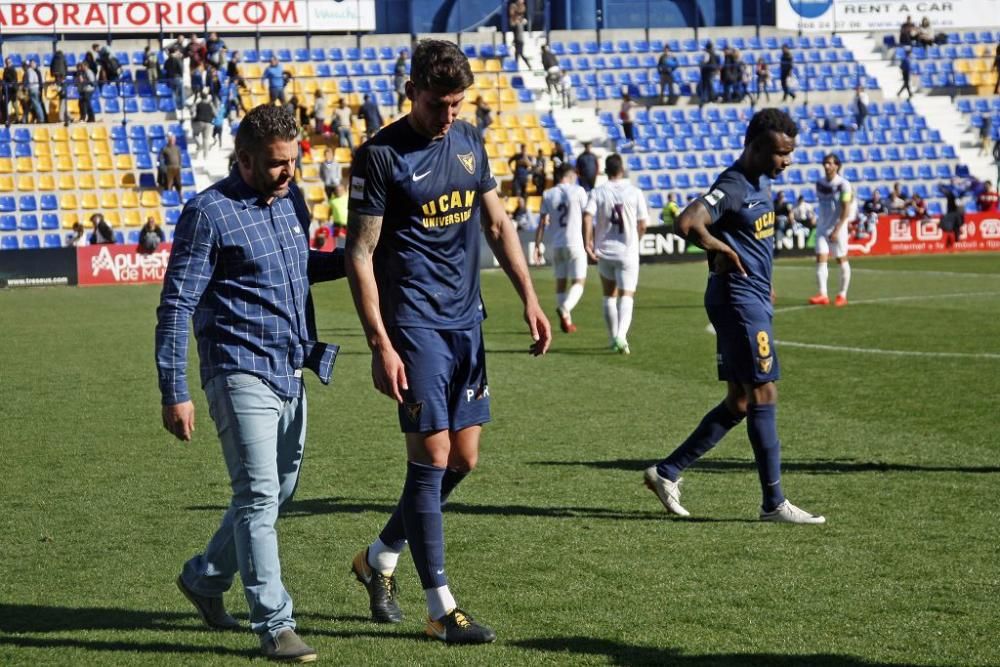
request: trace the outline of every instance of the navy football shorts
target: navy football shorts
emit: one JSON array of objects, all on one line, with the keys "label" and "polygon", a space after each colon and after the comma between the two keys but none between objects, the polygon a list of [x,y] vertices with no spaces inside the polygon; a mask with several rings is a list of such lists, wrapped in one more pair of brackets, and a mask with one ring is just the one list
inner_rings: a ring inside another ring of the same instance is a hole
[{"label": "navy football shorts", "polygon": [[707,300],[705,305],[709,319],[716,331],[718,378],[723,381],[728,381],[744,384],[760,384],[778,380],[780,376],[779,365],[772,328],[772,311],[769,303],[743,299],[739,299],[737,303],[721,303]]},{"label": "navy football shorts", "polygon": [[486,373],[484,344],[480,324],[468,329],[454,330],[440,330],[410,327],[391,327],[390,332],[391,342],[404,363],[409,389],[403,392],[404,403],[398,407],[401,430],[406,433],[425,433],[443,430],[458,430],[490,421],[490,397]]}]

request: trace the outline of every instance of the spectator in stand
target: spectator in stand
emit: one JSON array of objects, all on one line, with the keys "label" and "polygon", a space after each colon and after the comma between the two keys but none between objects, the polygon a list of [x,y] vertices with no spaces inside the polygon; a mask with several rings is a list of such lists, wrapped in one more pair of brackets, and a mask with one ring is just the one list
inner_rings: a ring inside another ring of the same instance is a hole
[{"label": "spectator in stand", "polygon": [[233,51],[226,66],[227,79],[235,82],[241,87],[245,87],[245,81],[242,75],[242,69],[241,65],[242,59],[242,52],[238,51]]},{"label": "spectator in stand", "polygon": [[51,78],[56,81],[67,78],[68,73],[67,62],[63,50],[56,50],[49,65],[49,73]]},{"label": "spectator in stand", "polygon": [[541,48],[541,56],[542,66],[545,72],[545,79],[547,87],[547,91],[550,99],[554,99],[559,90],[560,83],[562,75],[557,58],[550,48],[548,44],[543,44]]},{"label": "spectator in stand", "polygon": [[997,169],[996,188],[1000,190],[1000,141],[996,141],[993,146],[992,155],[995,164]]},{"label": "spectator in stand", "polygon": [[90,51],[86,52],[83,61],[86,65],[94,74],[95,78],[99,76],[100,68],[98,61],[98,57],[100,46],[98,43],[93,43]]},{"label": "spectator in stand", "polygon": [[700,76],[698,85],[699,103],[701,105],[714,101],[715,97],[714,92],[714,82],[720,71],[720,60],[718,54],[715,52],[713,43],[710,40],[706,45],[704,54],[699,67]]},{"label": "spectator in stand", "polygon": [[899,44],[902,46],[910,46],[914,41],[918,30],[916,24],[912,21],[912,17],[908,15],[905,21],[901,26],[899,36]]},{"label": "spectator in stand", "polygon": [[977,207],[980,212],[998,212],[998,202],[1000,202],[1000,196],[997,192],[992,183],[988,182],[984,182],[984,188],[977,198]]},{"label": "spectator in stand", "polygon": [[95,116],[91,99],[96,89],[96,75],[84,62],[80,62],[77,67],[75,81],[78,92],[78,100],[80,120],[92,123],[95,122]]},{"label": "spectator in stand", "polygon": [[174,135],[167,135],[167,142],[160,151],[158,157],[159,168],[163,176],[163,183],[161,190],[175,189],[178,195],[182,194],[181,175],[181,152]]},{"label": "spectator in stand", "polygon": [[524,0],[509,0],[508,9],[508,21],[513,34],[513,41],[515,52],[515,65],[518,60],[522,60],[527,68],[531,70],[531,65],[524,53],[524,34],[527,24],[527,8]]},{"label": "spectator in stand", "polygon": [[762,96],[766,97],[767,102],[770,102],[769,89],[768,91],[771,76],[770,71],[766,62],[763,58],[758,58],[755,68],[756,84],[756,102],[760,102]]},{"label": "spectator in stand", "polygon": [[408,78],[407,67],[407,61],[409,54],[408,50],[404,48],[399,53],[394,65],[393,72],[393,86],[396,93],[397,101],[397,113],[402,113],[403,107],[406,100],[405,84]]},{"label": "spectator in stand", "polygon": [[817,217],[813,206],[805,200],[804,196],[800,195],[797,199],[796,204],[791,213],[792,227],[793,231],[800,229],[810,230],[816,228]]},{"label": "spectator in stand", "polygon": [[47,115],[41,101],[42,77],[35,60],[25,60],[24,74],[22,85],[28,94],[28,109],[25,113],[22,122],[29,123],[28,110],[36,123],[43,123],[47,122]]},{"label": "spectator in stand", "polygon": [[927,205],[924,199],[919,194],[919,193],[914,192],[910,200],[908,213],[911,218],[917,221],[922,221],[928,219],[928,214]]},{"label": "spectator in stand", "polygon": [[867,130],[866,119],[868,115],[868,110],[870,102],[869,97],[863,86],[859,84],[855,89],[855,96],[853,99],[851,107],[854,118],[855,124],[858,130]]},{"label": "spectator in stand", "polygon": [[633,144],[635,141],[634,127],[635,115],[635,110],[638,105],[630,96],[628,92],[622,93],[622,100],[619,113],[619,118],[621,122],[624,137],[626,144]]},{"label": "spectator in stand", "polygon": [[552,162],[553,169],[566,162],[566,157],[562,143],[558,142],[553,142],[550,158]]},{"label": "spectator in stand", "polygon": [[87,235],[83,224],[78,221],[73,223],[72,230],[72,234],[67,239],[67,246],[72,247],[82,247],[87,245],[88,241]]},{"label": "spectator in stand", "polygon": [[513,175],[511,186],[511,193],[513,197],[526,197],[528,184],[532,171],[533,166],[531,157],[527,152],[526,144],[521,144],[519,152],[507,160]]},{"label": "spectator in stand", "polygon": [[867,239],[876,230],[879,216],[889,214],[889,208],[883,200],[880,192],[877,188],[874,189],[870,198],[864,202],[859,217],[855,237],[859,239]]},{"label": "spectator in stand", "polygon": [[667,193],[667,199],[661,211],[661,223],[672,231],[674,230],[674,225],[681,209],[677,202],[675,193]]},{"label": "spectator in stand", "polygon": [[159,77],[159,71],[158,52],[153,50],[148,44],[144,49],[142,65],[146,72],[147,79],[154,90]]},{"label": "spectator in stand", "polygon": [[383,120],[377,103],[373,96],[365,93],[360,110],[360,116],[364,119],[366,136],[369,139],[375,135],[383,125]]},{"label": "spectator in stand", "polygon": [[226,64],[225,57],[226,46],[224,41],[216,32],[212,32],[209,36],[206,42],[206,57],[207,61],[214,69],[218,69],[222,67]]},{"label": "spectator in stand", "polygon": [[572,77],[568,71],[563,71],[560,81],[560,87],[562,106],[567,109],[574,107],[575,97],[573,89]]},{"label": "spectator in stand", "polygon": [[316,221],[312,224],[315,225],[315,230],[311,236],[311,247],[316,250],[320,250],[329,249],[334,235],[332,229],[321,221]]},{"label": "spectator in stand", "polygon": [[338,184],[329,200],[331,215],[331,219],[334,226],[334,231],[337,238],[345,238],[347,234],[348,206],[349,204],[347,191],[343,184]]},{"label": "spectator in stand", "polygon": [[327,101],[321,90],[317,89],[314,95],[314,101],[312,115],[314,126],[314,132],[317,134],[328,134],[328,113]]},{"label": "spectator in stand", "polygon": [[263,71],[262,81],[267,85],[270,103],[280,102],[282,105],[286,104],[285,91],[285,87],[288,81],[293,78],[291,73],[283,68],[279,63],[278,58],[272,55],[269,66]]},{"label": "spectator in stand", "polygon": [[324,149],[324,160],[319,167],[319,174],[324,186],[326,197],[331,198],[337,186],[341,184],[342,178],[342,166],[334,160],[334,151],[328,147]]},{"label": "spectator in stand", "polygon": [[93,245],[100,244],[113,244],[115,240],[114,232],[101,213],[94,213],[90,219],[92,226],[92,232],[89,238],[89,244]]},{"label": "spectator in stand", "polygon": [[916,34],[916,41],[920,46],[927,47],[934,45],[934,36],[929,19],[926,15],[922,19]]},{"label": "spectator in stand", "polygon": [[789,46],[786,44],[782,46],[780,60],[780,68],[779,72],[781,85],[783,93],[782,102],[786,101],[790,96],[793,101],[796,97],[791,81],[794,70],[794,59]]},{"label": "spectator in stand", "polygon": [[993,58],[992,71],[997,72],[997,77],[993,93],[995,95],[1000,94],[1000,44],[997,44]]},{"label": "spectator in stand", "polygon": [[181,118],[185,104],[184,87],[184,66],[181,49],[174,48],[169,51],[163,68],[165,77],[172,92],[173,92],[174,102],[177,112],[177,119]]},{"label": "spectator in stand", "polygon": [[734,102],[738,100],[738,89],[741,79],[739,65],[737,61],[737,51],[732,48],[726,48],[723,52],[723,62],[720,77],[722,85],[722,98],[723,102]]},{"label": "spectator in stand", "polygon": [[580,185],[589,193],[595,186],[599,168],[597,156],[591,150],[591,141],[582,141],[583,151],[577,158],[575,163]]},{"label": "spectator in stand", "polygon": [[195,140],[200,150],[202,160],[207,161],[209,148],[212,142],[212,134],[217,108],[208,95],[203,90],[198,96],[192,119],[192,131]]},{"label": "spectator in stand", "polygon": [[65,126],[68,126],[71,120],[69,115],[68,106],[68,87],[70,82],[67,78],[57,75],[53,85],[55,86],[58,105],[58,115],[57,120],[63,122]]},{"label": "spectator in stand", "polygon": [[540,147],[532,164],[531,177],[537,195],[541,196],[545,190],[547,175],[546,177],[547,160],[542,149]]},{"label": "spectator in stand", "polygon": [[983,115],[981,118],[981,122],[978,134],[979,136],[979,150],[977,154],[983,156],[990,155],[991,151],[990,148],[992,121],[991,115]]},{"label": "spectator in stand", "polygon": [[122,70],[122,66],[117,57],[112,54],[108,46],[102,46],[98,52],[98,60],[99,70],[98,79],[103,82],[116,82]]},{"label": "spectator in stand", "polygon": [[909,205],[909,197],[899,182],[893,184],[888,200],[888,206],[890,213],[904,214]]},{"label": "spectator in stand", "polygon": [[964,225],[964,208],[959,204],[958,199],[965,194],[965,189],[958,179],[954,179],[951,183],[939,185],[940,192],[945,195],[946,201],[945,213],[941,217],[938,222],[940,229],[947,235],[946,242],[946,247],[950,247],[960,241],[962,229]]},{"label": "spectator in stand", "polygon": [[139,241],[136,252],[148,254],[154,252],[160,244],[165,241],[165,234],[152,215],[148,216],[144,225],[139,233]]},{"label": "spectator in stand", "polygon": [[792,226],[792,215],[793,205],[787,199],[784,191],[779,190],[776,195],[773,204],[775,216],[775,225],[776,239],[774,253],[778,255],[778,245],[777,240],[784,237],[786,233]]},{"label": "spectator in stand", "polygon": [[475,113],[476,125],[481,137],[483,138],[484,142],[488,128],[493,124],[492,111],[481,95],[475,99]]},{"label": "spectator in stand", "polygon": [[338,138],[339,145],[348,147],[353,155],[354,149],[353,137],[351,132],[352,122],[352,112],[346,101],[345,97],[341,96],[338,101],[338,105],[334,112],[332,123],[332,129]]},{"label": "spectator in stand", "polygon": [[11,58],[9,56],[4,59],[4,67],[0,84],[0,121],[6,126],[11,125],[10,106],[14,101],[16,97],[16,90],[18,82],[18,77],[16,69]]},{"label": "spectator in stand", "polygon": [[661,103],[672,104],[676,102],[676,97],[674,93],[675,78],[675,73],[679,65],[677,58],[672,54],[669,45],[664,45],[663,51],[659,57],[657,64],[657,70],[659,78],[659,94]]},{"label": "spectator in stand", "polygon": [[900,68],[902,83],[901,87],[897,93],[897,97],[901,95],[905,89],[909,99],[912,99],[913,94],[910,87],[911,61],[911,47],[907,46],[904,50],[904,54],[900,62]]}]

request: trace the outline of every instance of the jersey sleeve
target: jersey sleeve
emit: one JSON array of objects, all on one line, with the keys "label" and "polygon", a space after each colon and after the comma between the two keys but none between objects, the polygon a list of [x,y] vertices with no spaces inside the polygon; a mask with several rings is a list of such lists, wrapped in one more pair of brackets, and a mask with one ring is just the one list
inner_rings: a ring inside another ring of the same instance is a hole
[{"label": "jersey sleeve", "polygon": [[597,189],[593,188],[589,193],[583,212],[592,216],[596,216],[598,206],[597,197]]},{"label": "jersey sleeve", "polygon": [[641,190],[636,189],[635,194],[637,201],[636,206],[637,220],[644,220],[649,221],[649,214],[646,199]]},{"label": "jersey sleeve", "polygon": [[356,153],[352,162],[349,198],[349,210],[362,215],[383,216],[385,210],[388,186],[391,181],[392,167],[387,154],[367,145],[361,147]]},{"label": "jersey sleeve", "polygon": [[728,212],[735,212],[741,209],[746,195],[745,186],[729,173],[723,173],[708,193],[696,198],[706,208],[710,216],[712,223],[716,222]]},{"label": "jersey sleeve", "polygon": [[840,201],[844,203],[850,203],[853,199],[853,190],[850,182],[845,179],[841,182],[839,197]]},{"label": "jersey sleeve", "polygon": [[552,201],[551,190],[544,193],[541,204],[539,212],[539,216],[551,215],[552,212],[551,199]]}]

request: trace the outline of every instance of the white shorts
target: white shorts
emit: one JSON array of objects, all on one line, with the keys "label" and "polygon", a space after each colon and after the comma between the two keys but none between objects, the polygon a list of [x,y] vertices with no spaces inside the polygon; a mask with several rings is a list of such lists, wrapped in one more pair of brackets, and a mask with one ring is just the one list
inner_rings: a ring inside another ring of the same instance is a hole
[{"label": "white shorts", "polygon": [[817,255],[833,255],[834,258],[841,258],[847,256],[847,250],[849,230],[847,224],[843,225],[839,233],[832,239],[828,238],[830,232],[836,227],[837,219],[832,222],[821,221],[817,224],[815,248]]},{"label": "white shorts", "polygon": [[607,280],[614,280],[618,289],[624,291],[635,292],[637,287],[639,272],[639,263],[638,258],[623,260],[613,260],[600,258],[598,261],[598,269],[601,276]]},{"label": "white shorts", "polygon": [[587,256],[585,250],[581,248],[560,247],[553,249],[551,259],[553,267],[554,273],[556,279],[585,280],[587,271]]}]

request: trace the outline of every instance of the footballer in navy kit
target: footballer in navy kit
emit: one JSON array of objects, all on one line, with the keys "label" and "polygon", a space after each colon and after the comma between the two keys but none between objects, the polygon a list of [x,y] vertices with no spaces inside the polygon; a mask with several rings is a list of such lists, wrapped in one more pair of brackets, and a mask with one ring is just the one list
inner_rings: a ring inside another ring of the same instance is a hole
[{"label": "footballer in navy kit", "polygon": [[796,124],[783,110],[765,108],[754,115],[746,132],[744,151],[738,160],[721,174],[711,189],[681,212],[676,224],[687,240],[707,251],[710,272],[705,297],[705,308],[716,332],[719,379],[727,382],[727,398],[705,415],[697,428],[672,454],[644,471],[644,480],[669,513],[684,517],[690,514],[680,503],[680,473],[710,450],[730,430],[746,418],[747,429],[759,474],[763,498],[759,516],[762,521],[803,524],[823,524],[825,518],[804,511],[784,499],[780,479],[780,447],[776,425],[778,362],[772,328],[772,265],[775,217],[769,183],[790,164],[797,133]]},{"label": "footballer in navy kit", "polygon": [[355,557],[351,570],[368,591],[373,621],[401,622],[394,571],[400,555],[408,543],[428,603],[427,635],[451,643],[485,643],[495,640],[496,634],[456,606],[444,570],[444,541],[441,508],[450,493],[477,463],[481,425],[489,420],[490,389],[487,381],[481,323],[485,316],[480,294],[479,253],[481,232],[522,299],[534,355],[544,354],[551,339],[550,325],[540,309],[516,232],[499,197],[479,131],[458,117],[467,90],[474,82],[469,62],[455,43],[424,39],[414,51],[406,94],[413,104],[410,113],[383,129],[356,152],[351,171],[347,248],[347,275],[372,357],[374,387],[398,402],[399,421],[407,442],[407,474],[399,504],[377,539]]}]

